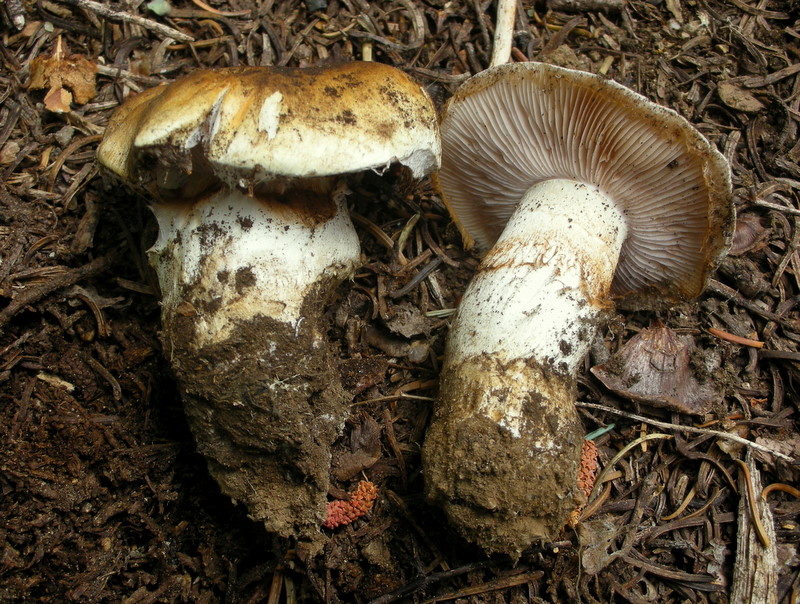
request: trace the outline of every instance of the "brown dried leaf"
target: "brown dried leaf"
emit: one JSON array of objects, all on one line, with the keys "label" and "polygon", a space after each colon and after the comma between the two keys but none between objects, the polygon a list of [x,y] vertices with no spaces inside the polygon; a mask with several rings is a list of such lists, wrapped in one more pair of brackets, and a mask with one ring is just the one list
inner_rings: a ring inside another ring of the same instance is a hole
[{"label": "brown dried leaf", "polygon": [[18,143],[14,141],[8,141],[0,150],[0,165],[7,165],[13,162],[17,157],[20,151],[20,147]]},{"label": "brown dried leaf", "polygon": [[683,413],[702,414],[722,396],[708,384],[700,384],[692,372],[689,361],[694,344],[691,340],[684,342],[669,328],[657,323],[654,327],[643,329],[627,343],[608,363],[594,367],[590,370],[608,389],[620,396],[656,407],[666,407]]},{"label": "brown dried leaf", "polygon": [[431,328],[431,321],[422,312],[418,307],[407,304],[399,304],[393,310],[393,317],[386,321],[386,327],[393,333],[409,339],[419,335],[429,336]]},{"label": "brown dried leaf", "polygon": [[50,111],[56,113],[62,113],[69,112],[72,99],[72,94],[68,91],[62,88],[51,88],[44,98],[44,106]]},{"label": "brown dried leaf", "polygon": [[744,213],[737,216],[736,227],[734,232],[732,245],[728,255],[737,256],[761,249],[767,245],[769,238],[771,234],[771,230],[764,226],[762,220],[758,215],[751,213]]},{"label": "brown dried leaf", "polygon": [[723,81],[718,84],[717,91],[722,101],[730,107],[736,110],[748,113],[754,113],[762,110],[765,108],[764,104],[753,95],[740,87],[729,81]]},{"label": "brown dried leaf", "polygon": [[614,543],[620,532],[620,528],[609,515],[589,520],[580,524],[578,528],[578,533],[581,555],[581,569],[590,576],[594,576],[607,566],[614,558]]},{"label": "brown dried leaf", "polygon": [[362,421],[361,425],[355,427],[351,434],[351,451],[354,452],[361,450],[367,452],[369,455],[377,457],[380,455],[380,436],[382,428],[379,423],[369,416],[365,416]]},{"label": "brown dried leaf", "polygon": [[68,55],[60,37],[56,42],[56,48],[51,56],[38,56],[32,60],[30,70],[31,77],[29,88],[35,90],[49,88],[48,92],[45,98],[45,104],[48,109],[55,112],[64,112],[69,110],[69,105],[73,100],[79,104],[85,104],[96,95],[95,81],[97,69],[96,64],[82,55]]},{"label": "brown dried leaf", "polygon": [[332,474],[339,480],[345,482],[357,476],[361,471],[374,465],[381,455],[380,437],[381,429],[380,424],[367,415],[360,425],[355,427],[351,434],[350,452],[345,452],[335,456],[332,462]]},{"label": "brown dried leaf", "polygon": [[358,451],[354,453],[343,453],[335,457],[332,463],[331,471],[334,477],[339,481],[346,482],[356,477],[361,471],[370,467],[375,464],[379,457],[374,457],[363,451]]},{"label": "brown dried leaf", "polygon": [[364,331],[364,336],[367,343],[392,357],[399,358],[406,357],[411,363],[418,363],[422,362],[427,358],[430,348],[427,342],[423,340],[416,340],[408,341],[404,339],[395,338],[381,330],[371,326],[367,326]]}]

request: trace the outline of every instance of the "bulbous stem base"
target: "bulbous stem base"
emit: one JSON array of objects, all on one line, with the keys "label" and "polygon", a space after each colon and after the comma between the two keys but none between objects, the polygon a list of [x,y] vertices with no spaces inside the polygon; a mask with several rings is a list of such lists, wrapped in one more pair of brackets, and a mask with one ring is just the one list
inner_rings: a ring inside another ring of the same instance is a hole
[{"label": "bulbous stem base", "polygon": [[263,522],[268,531],[316,544],[321,540],[320,525],[324,518],[331,462],[330,446],[340,433],[349,410],[350,398],[342,388],[334,359],[327,345],[321,345],[324,332],[321,314],[312,310],[324,301],[311,295],[306,302],[310,312],[298,327],[262,316],[237,324],[223,341],[199,347],[186,345],[193,328],[191,317],[176,317],[164,332],[163,339],[170,339],[172,366],[182,391],[184,411],[200,452],[206,459],[210,473],[224,494],[245,505],[251,518]]}]

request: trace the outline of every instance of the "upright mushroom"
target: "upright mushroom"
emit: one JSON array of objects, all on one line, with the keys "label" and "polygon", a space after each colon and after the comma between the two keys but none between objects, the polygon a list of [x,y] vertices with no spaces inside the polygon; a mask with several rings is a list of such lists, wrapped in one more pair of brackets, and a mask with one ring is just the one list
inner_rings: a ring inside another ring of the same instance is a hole
[{"label": "upright mushroom", "polygon": [[360,260],[360,246],[346,207],[343,175],[371,169],[380,170],[397,160],[419,177],[438,168],[440,153],[436,115],[427,93],[400,70],[376,63],[350,63],[332,67],[301,69],[240,68],[200,71],[130,99],[113,115],[98,151],[98,162],[151,198],[160,233],[148,253],[162,289],[162,343],[183,391],[186,414],[200,450],[224,493],[246,504],[250,515],[281,535],[316,540],[324,516],[330,463],[330,445],[341,429],[349,408],[326,337],[323,311],[332,291],[355,270]]},{"label": "upright mushroom", "polygon": [[576,483],[583,433],[574,405],[577,370],[605,313],[615,306],[652,308],[691,298],[703,290],[707,276],[726,251],[734,225],[729,169],[722,155],[682,117],[617,84],[589,74],[535,63],[494,66],[467,81],[447,104],[441,123],[443,164],[437,180],[444,198],[467,243],[489,249],[464,295],[448,337],[436,410],[422,450],[427,497],[443,506],[452,524],[487,551],[517,555],[533,542],[556,537],[580,498]]}]

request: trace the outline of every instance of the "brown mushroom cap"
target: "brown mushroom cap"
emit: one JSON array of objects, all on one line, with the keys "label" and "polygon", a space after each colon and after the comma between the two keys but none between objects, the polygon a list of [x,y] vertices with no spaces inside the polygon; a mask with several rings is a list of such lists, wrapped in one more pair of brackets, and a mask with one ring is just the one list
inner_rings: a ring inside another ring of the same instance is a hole
[{"label": "brown mushroom cap", "polygon": [[130,100],[112,117],[97,155],[100,163],[122,178],[144,187],[156,195],[184,189],[191,178],[206,177],[209,171],[229,186],[249,187],[281,179],[319,177],[382,168],[396,160],[409,167],[416,177],[438,168],[440,150],[436,112],[426,92],[401,70],[378,63],[352,62],[330,67],[296,68],[245,67],[197,71],[166,86],[151,89]]},{"label": "brown mushroom cap", "polygon": [[536,183],[550,179],[569,179],[595,185],[624,211],[629,234],[622,248],[610,293],[624,307],[651,308],[694,297],[703,290],[708,275],[729,248],[734,223],[729,166],[723,156],[681,116],[612,81],[586,73],[537,63],[516,63],[490,68],[467,81],[447,104],[441,124],[443,163],[437,180],[446,202],[467,243],[487,248],[494,244],[524,193]]}]

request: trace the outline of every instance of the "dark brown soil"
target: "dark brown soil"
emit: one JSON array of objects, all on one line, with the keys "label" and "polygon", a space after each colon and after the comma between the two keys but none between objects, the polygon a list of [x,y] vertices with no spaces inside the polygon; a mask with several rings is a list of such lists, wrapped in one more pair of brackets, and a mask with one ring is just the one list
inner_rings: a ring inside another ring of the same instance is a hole
[{"label": "dark brown soil", "polygon": [[[533,359],[501,363],[486,353],[444,367],[439,377],[443,394],[426,432],[422,456],[426,493],[429,499],[444,510],[451,526],[487,552],[517,555],[534,543],[557,540],[571,514],[581,503],[577,480],[584,430],[574,406],[575,382],[573,377],[560,373],[551,365],[541,365]],[[520,404],[520,417],[513,431],[506,422],[477,411],[488,399]]]},{"label": "dark brown soil", "polygon": [[[423,84],[440,105],[467,76],[489,65],[494,2],[327,0],[312,13],[303,1],[173,0],[170,14],[158,17],[146,4],[74,0],[0,1],[0,552],[0,601],[7,602],[478,602],[796,602],[800,588],[797,389],[800,364],[800,203],[800,6],[794,0],[631,0],[625,4],[558,0],[563,13],[526,0],[517,14],[513,59],[545,61],[605,75],[681,113],[721,150],[731,163],[738,223],[733,250],[699,299],[665,312],[618,313],[596,341],[579,379],[579,413],[586,433],[606,429],[597,439],[604,476],[577,529],[565,529],[557,541],[527,548],[516,563],[502,556],[487,556],[448,527],[443,511],[425,503],[419,454],[437,388],[447,321],[476,266],[429,182],[413,183],[400,172],[365,175],[349,197],[364,251],[363,269],[338,292],[326,315],[328,334],[352,409],[343,436],[335,445],[329,499],[343,499],[364,477],[378,486],[373,511],[349,525],[322,531],[327,543],[316,558],[269,532],[219,491],[189,433],[176,381],[160,347],[158,296],[144,251],[153,240],[154,224],[140,199],[99,177],[94,155],[109,116],[124,97],[199,68],[245,65],[303,66],[366,56],[399,67]],[[655,319],[695,343],[689,365],[697,379],[724,393],[707,414],[697,418],[611,395],[589,372]],[[768,488],[765,504],[747,490],[748,476]],[[737,435],[760,448],[732,441],[725,434]],[[755,578],[747,597],[740,581]]]},{"label": "dark brown soil", "polygon": [[[311,542],[318,549],[329,481],[331,449],[347,413],[350,398],[340,386],[335,363],[328,348],[319,341],[319,313],[312,310],[302,313],[306,319],[298,326],[262,316],[238,323],[223,341],[199,347],[188,344],[195,340],[192,317],[177,317],[164,336],[164,342],[172,342],[169,355],[183,398],[185,412],[199,451],[207,460],[209,471],[225,494],[243,505],[253,520],[261,522],[271,532],[300,540],[306,549]],[[305,306],[319,302],[319,297],[311,295]]]}]

